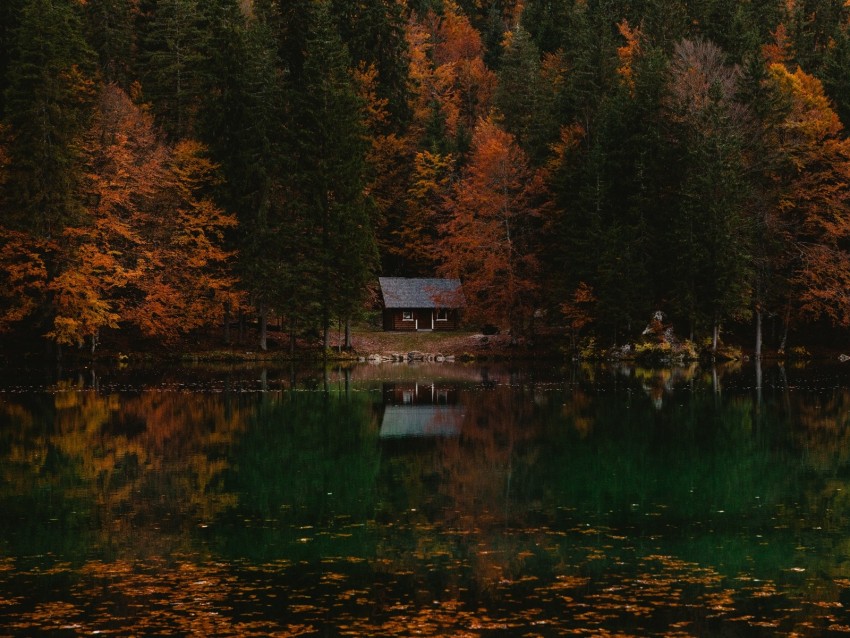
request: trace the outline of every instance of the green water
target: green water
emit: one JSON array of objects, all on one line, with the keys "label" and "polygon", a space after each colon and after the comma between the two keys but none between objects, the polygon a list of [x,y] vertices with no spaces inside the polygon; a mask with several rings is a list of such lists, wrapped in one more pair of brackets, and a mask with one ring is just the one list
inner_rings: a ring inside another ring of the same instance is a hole
[{"label": "green water", "polygon": [[686,368],[654,371],[628,367],[545,369],[448,365],[368,366],[328,372],[239,368],[61,373],[46,382],[44,374],[9,372],[0,378],[0,636],[166,635],[179,636],[822,636],[850,634],[850,367]]}]

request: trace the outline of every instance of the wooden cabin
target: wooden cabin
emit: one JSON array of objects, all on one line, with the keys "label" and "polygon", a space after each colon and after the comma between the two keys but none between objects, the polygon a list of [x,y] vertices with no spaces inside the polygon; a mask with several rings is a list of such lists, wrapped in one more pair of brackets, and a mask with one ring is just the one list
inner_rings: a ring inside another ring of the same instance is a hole
[{"label": "wooden cabin", "polygon": [[382,277],[379,280],[383,304],[383,321],[384,329],[390,331],[428,331],[457,330],[460,325],[461,309],[466,305],[459,279],[415,278]]}]

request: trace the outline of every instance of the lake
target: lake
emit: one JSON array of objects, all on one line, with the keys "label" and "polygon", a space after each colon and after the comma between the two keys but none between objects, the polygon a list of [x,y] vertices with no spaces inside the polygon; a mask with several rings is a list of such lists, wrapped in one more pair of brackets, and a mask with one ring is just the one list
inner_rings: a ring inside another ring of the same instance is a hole
[{"label": "lake", "polygon": [[631,366],[523,367],[461,364],[361,365],[348,370],[230,367],[55,372],[6,370],[0,377],[0,636],[156,635],[165,636],[822,636],[850,634],[850,368],[767,364],[649,370]]}]

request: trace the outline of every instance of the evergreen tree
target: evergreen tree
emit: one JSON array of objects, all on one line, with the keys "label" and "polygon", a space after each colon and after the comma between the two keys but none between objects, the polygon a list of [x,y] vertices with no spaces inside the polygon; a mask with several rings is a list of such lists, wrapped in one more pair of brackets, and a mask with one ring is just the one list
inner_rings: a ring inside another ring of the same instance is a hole
[{"label": "evergreen tree", "polygon": [[14,33],[17,28],[20,11],[25,0],[8,0],[0,4],[0,122],[5,116],[5,94],[9,84],[8,76],[14,42]]},{"label": "evergreen tree", "polygon": [[131,0],[90,0],[84,4],[87,21],[87,40],[98,55],[100,72],[105,82],[116,84],[127,90],[135,79],[133,72],[135,65],[134,58],[136,51],[135,14],[135,2]]},{"label": "evergreen tree", "polygon": [[745,3],[734,0],[715,0],[709,3],[691,2],[690,7],[691,28],[690,38],[703,38],[711,41],[720,47],[729,62],[741,63],[745,58],[758,50],[759,46],[768,40],[782,18],[782,4],[773,0],[754,0]]},{"label": "evergreen tree", "polygon": [[40,236],[56,235],[79,215],[77,196],[79,136],[88,123],[93,95],[93,55],[83,36],[83,24],[79,14],[79,5],[68,0],[29,0],[21,11],[19,24],[14,32],[5,98],[5,121],[9,124],[12,140],[8,148],[10,163],[5,195],[6,220],[10,225],[28,229]]},{"label": "evergreen tree", "polygon": [[555,95],[552,86],[542,74],[539,51],[524,28],[520,25],[507,36],[507,45],[501,59],[498,84],[493,100],[503,116],[505,129],[514,135],[517,141],[526,152],[533,164],[540,165],[546,159],[557,128],[553,114]]},{"label": "evergreen tree", "polygon": [[835,105],[835,110],[845,127],[850,126],[850,19],[848,19],[836,33],[823,59],[823,65],[819,75],[823,82],[824,87]]},{"label": "evergreen tree", "polygon": [[332,0],[331,8],[341,38],[347,46],[354,66],[373,66],[378,74],[377,95],[386,101],[392,127],[397,130],[409,119],[408,98],[408,71],[409,61],[404,29],[405,25],[402,3],[395,0],[370,0],[362,2],[351,2],[347,0]]},{"label": "evergreen tree", "polygon": [[328,2],[316,2],[312,8],[302,73],[293,83],[292,110],[287,141],[289,182],[286,197],[288,222],[304,235],[301,251],[305,259],[292,264],[300,272],[307,268],[310,276],[300,279],[314,293],[326,344],[332,319],[350,320],[358,309],[374,270],[376,254],[370,204],[364,194],[366,166],[362,105],[349,70],[350,59],[331,19]]},{"label": "evergreen tree", "polygon": [[790,14],[788,18],[796,57],[795,61],[807,72],[819,75],[829,50],[836,39],[840,37],[840,30],[847,25],[850,18],[850,7],[842,0],[799,0],[790,4]]},{"label": "evergreen tree", "polygon": [[269,7],[269,23],[275,31],[279,40],[280,52],[283,67],[292,79],[300,78],[303,68],[308,36],[311,28],[310,17],[314,4],[313,0],[287,0],[279,3],[279,14]]},{"label": "evergreen tree", "polygon": [[234,211],[240,222],[231,242],[237,253],[237,270],[250,302],[260,319],[260,347],[266,349],[266,322],[269,312],[279,308],[295,295],[294,280],[287,275],[298,255],[292,244],[292,229],[283,227],[279,197],[281,174],[283,166],[281,142],[285,98],[281,80],[278,46],[270,25],[273,16],[259,11],[251,20],[245,21],[236,0],[218,0],[207,7],[212,28],[210,35],[210,57],[204,67],[204,99],[198,127],[200,136],[209,144],[213,156],[219,164],[224,178],[220,191],[220,198],[228,209]]},{"label": "evergreen tree", "polygon": [[673,288],[671,299],[679,316],[688,318],[692,335],[695,328],[712,329],[715,348],[720,324],[726,320],[739,318],[749,312],[752,277],[752,260],[753,220],[748,209],[749,183],[745,148],[750,115],[737,99],[741,78],[741,69],[724,65],[722,51],[710,42],[685,40],[677,46],[673,63],[667,104],[672,134],[677,143],[682,169],[682,180],[678,190],[678,204],[667,228],[666,238],[674,258],[668,265]]},{"label": "evergreen tree", "polygon": [[197,0],[157,0],[141,35],[141,49],[139,57],[139,72],[145,100],[150,102],[159,123],[172,139],[192,137],[203,86],[201,68],[207,49],[208,28]]}]

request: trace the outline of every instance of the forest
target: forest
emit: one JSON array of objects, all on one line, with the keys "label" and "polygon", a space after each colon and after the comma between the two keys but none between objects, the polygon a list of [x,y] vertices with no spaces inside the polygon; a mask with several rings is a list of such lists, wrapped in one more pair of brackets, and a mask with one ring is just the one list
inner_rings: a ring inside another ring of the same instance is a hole
[{"label": "forest", "polygon": [[361,320],[377,306],[376,276],[458,277],[464,282],[468,326],[491,324],[518,337],[546,329],[615,345],[638,335],[654,311],[663,310],[678,333],[695,341],[714,339],[735,325],[757,355],[825,334],[847,335],[850,318],[850,142],[843,124],[850,121],[850,2],[835,0],[4,0],[0,5],[0,331],[15,342],[92,349],[116,339],[171,345],[203,332],[228,341],[230,326],[249,320],[258,327],[258,347],[266,349],[266,326],[273,320],[291,339],[310,330],[327,341],[331,327]]}]

